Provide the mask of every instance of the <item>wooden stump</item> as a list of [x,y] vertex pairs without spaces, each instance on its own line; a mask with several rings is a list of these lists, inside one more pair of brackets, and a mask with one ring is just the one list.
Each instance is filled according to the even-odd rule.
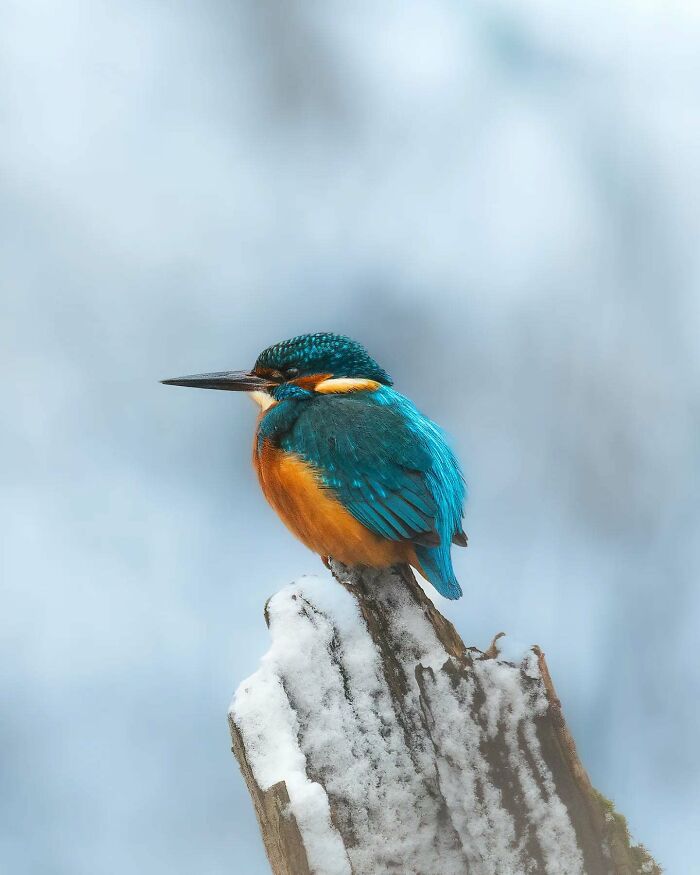
[[410,875],[536,875],[657,875],[662,871],[641,846],[631,847],[625,821],[593,787],[579,760],[542,653],[537,646],[517,665],[498,659],[496,640],[486,652],[465,645],[450,622],[433,606],[407,567],[387,570],[348,569],[332,561],[332,572],[345,590],[328,581],[304,579],[270,598],[265,613],[273,643],[258,672],[239,686],[229,716],[235,754],[252,797],[272,871],[277,875]]

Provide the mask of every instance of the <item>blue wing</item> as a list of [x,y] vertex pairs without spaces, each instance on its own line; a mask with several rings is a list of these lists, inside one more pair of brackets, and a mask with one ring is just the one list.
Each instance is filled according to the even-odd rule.
[[453,539],[462,542],[461,524],[464,484],[457,462],[437,426],[417,411],[410,401],[391,389],[383,387],[379,391],[326,396],[304,404],[290,431],[281,439],[282,447],[298,454],[317,468],[327,486],[334,491],[353,516],[370,530],[385,538],[413,542],[424,570],[438,590],[454,599],[462,593],[451,566],[450,547]]

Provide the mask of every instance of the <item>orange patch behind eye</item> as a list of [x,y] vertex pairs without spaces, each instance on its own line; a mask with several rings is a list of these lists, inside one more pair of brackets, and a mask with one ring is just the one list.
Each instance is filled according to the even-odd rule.
[[379,382],[370,379],[345,377],[335,378],[329,373],[318,373],[297,378],[289,381],[290,384],[298,386],[309,391],[314,391],[321,394],[342,394],[359,391],[373,391],[380,387]]
[[300,377],[289,381],[292,385],[296,385],[302,388],[313,392],[318,384],[326,380],[332,376],[332,374],[322,374],[314,374]]

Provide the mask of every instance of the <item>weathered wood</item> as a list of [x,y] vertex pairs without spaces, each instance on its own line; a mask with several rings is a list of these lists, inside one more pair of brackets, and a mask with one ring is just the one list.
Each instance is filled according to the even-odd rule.
[[232,751],[238,761],[245,781],[251,795],[267,854],[274,875],[311,875],[302,838],[294,816],[289,807],[290,800],[285,782],[281,781],[264,790],[257,783],[247,758],[242,737],[233,719],[229,716],[229,725],[233,743]]
[[275,875],[379,875],[384,872],[420,875],[518,875],[522,872],[552,875],[658,875],[661,870],[641,847],[631,847],[624,819],[593,789],[565,723],[542,651],[535,647],[519,666],[498,660],[497,638],[486,652],[465,645],[451,623],[435,608],[407,567],[388,570],[349,569],[331,561],[332,572],[354,601],[305,580],[273,597],[265,610],[274,643],[263,669],[239,687],[230,715],[233,748],[254,804],[272,870]]

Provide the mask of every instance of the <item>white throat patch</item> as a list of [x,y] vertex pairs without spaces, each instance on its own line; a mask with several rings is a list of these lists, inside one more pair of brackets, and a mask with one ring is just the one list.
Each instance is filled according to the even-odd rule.
[[250,398],[257,404],[262,412],[264,412],[278,402],[267,392],[257,390],[247,393]]

